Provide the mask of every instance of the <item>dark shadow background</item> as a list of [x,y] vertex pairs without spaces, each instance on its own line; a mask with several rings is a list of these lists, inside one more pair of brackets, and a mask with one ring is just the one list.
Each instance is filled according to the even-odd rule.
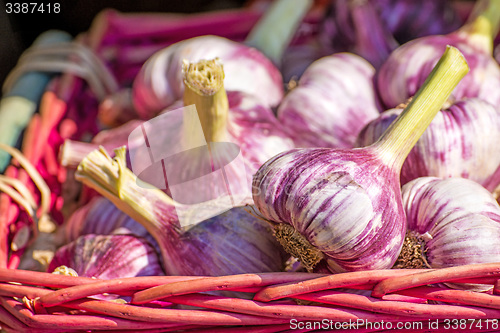
[[190,13],[240,7],[247,1],[243,0],[58,0],[46,1],[28,0],[24,2],[53,3],[60,2],[62,11],[58,14],[39,13],[35,14],[6,14],[6,3],[20,2],[23,0],[0,0],[0,83],[2,83],[9,72],[15,65],[23,50],[30,46],[34,40],[40,33],[50,29],[58,29],[66,31],[74,36],[81,32],[88,30],[93,19],[103,8],[113,8],[123,12],[167,12]]

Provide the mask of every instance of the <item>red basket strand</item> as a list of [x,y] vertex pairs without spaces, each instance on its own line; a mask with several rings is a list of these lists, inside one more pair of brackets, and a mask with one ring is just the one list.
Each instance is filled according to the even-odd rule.
[[[97,332],[126,331],[170,332],[223,331],[256,332],[316,331],[319,323],[364,323],[354,328],[346,326],[338,332],[380,332],[380,328],[373,328],[370,323],[391,323],[392,327],[406,323],[436,324],[431,328],[412,330],[434,332],[445,331],[452,319],[469,323],[467,331],[457,326],[457,331],[481,332],[498,331],[500,314],[500,295],[433,286],[430,284],[448,282],[477,282],[496,285],[500,274],[500,263],[493,263],[427,270],[386,270],[342,273],[331,275],[308,273],[271,273],[210,277],[163,276],[102,280],[19,270],[0,269],[0,323],[7,332],[38,332],[57,331],[74,332],[91,330]],[[131,302],[122,304],[117,302],[91,298],[101,293],[113,293],[124,296],[132,296]],[[212,293],[236,290],[246,292],[230,297]],[[347,287],[367,288],[360,294],[343,289]],[[301,329],[293,329],[292,323],[301,323]]]

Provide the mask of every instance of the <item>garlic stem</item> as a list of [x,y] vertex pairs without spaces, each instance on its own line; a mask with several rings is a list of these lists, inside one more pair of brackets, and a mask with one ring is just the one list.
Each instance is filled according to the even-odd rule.
[[473,44],[479,46],[486,53],[492,55],[493,51],[493,40],[498,33],[500,26],[500,0],[481,0],[476,3],[467,24],[466,24],[456,32],[466,34],[468,40],[472,42]]
[[426,80],[423,85],[418,91],[408,105],[399,116],[382,135],[378,141],[373,144],[373,147],[379,151],[379,155],[383,161],[389,165],[393,165],[395,169],[400,170],[406,157],[439,111],[461,79],[468,73],[469,68],[465,59],[459,50],[451,46],[447,46],[447,49]]
[[80,164],[75,174],[75,178],[92,188],[111,201],[118,208],[143,226],[155,239],[159,245],[166,272],[174,272],[177,268],[169,266],[181,259],[177,259],[178,250],[171,247],[180,247],[182,240],[181,220],[192,226],[213,216],[220,211],[220,205],[218,199],[193,205],[183,205],[176,202],[162,191],[148,184],[142,182],[125,166],[125,147],[114,150],[116,156],[113,160],[102,146],[101,148],[90,153]]
[[60,149],[59,158],[58,158],[60,163],[63,167],[72,169],[76,169],[79,164],[89,153],[98,148],[97,144],[83,142],[66,139]]
[[197,123],[201,122],[202,129],[207,143],[212,142],[221,142],[226,140],[227,134],[227,126],[229,106],[226,92],[223,85],[224,73],[222,63],[217,58],[212,60],[202,60],[196,63],[191,63],[185,62],[183,66],[185,89],[183,98],[185,106],[195,104],[199,120],[186,117],[183,127],[184,142],[189,147],[189,141],[193,139],[193,133],[199,128]]
[[103,147],[99,149],[91,152],[79,165],[75,174],[75,178],[95,190],[108,199],[121,210],[143,226],[155,239],[159,243],[164,265],[168,265],[171,257],[166,246],[178,233],[173,232],[176,227],[177,217],[175,211],[176,203],[168,196],[157,188],[142,186],[137,185],[137,178],[125,165],[125,146],[115,150],[116,157],[112,159]]
[[277,0],[271,6],[251,31],[245,42],[246,45],[254,47],[263,53],[276,64],[280,63],[283,53],[290,42],[304,16],[306,15],[313,2],[310,0]]
[[110,200],[121,209],[143,225],[153,236],[163,225],[160,220],[164,212],[158,210],[167,205],[171,207],[178,204],[162,191],[156,188],[139,186],[137,183],[138,179],[130,170],[125,167],[125,148],[123,147],[115,150],[116,158],[112,159],[103,147],[90,153],[80,164],[75,175],[76,179],[93,188]]

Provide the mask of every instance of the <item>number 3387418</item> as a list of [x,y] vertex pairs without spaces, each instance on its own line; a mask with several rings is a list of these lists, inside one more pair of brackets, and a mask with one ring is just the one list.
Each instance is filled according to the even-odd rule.
[[54,13],[56,14],[61,12],[61,7],[60,3],[6,3],[6,14],[24,14],[45,13],[50,14]]

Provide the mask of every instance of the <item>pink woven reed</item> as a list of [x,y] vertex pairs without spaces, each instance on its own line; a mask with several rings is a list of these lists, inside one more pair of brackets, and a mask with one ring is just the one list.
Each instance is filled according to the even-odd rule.
[[[380,332],[369,325],[384,322],[395,326],[408,322],[422,322],[422,331],[450,331],[454,319],[457,326],[453,331],[488,332],[499,331],[500,301],[498,290],[500,275],[500,263],[469,265],[442,269],[400,270],[381,270],[335,274],[297,273],[286,272],[236,275],[216,277],[158,276],[102,280],[20,270],[0,269],[0,325],[8,332],[118,332],[226,332],[260,332],[315,331],[310,329],[294,330],[299,324],[303,325],[323,322],[345,324],[344,332]],[[447,288],[444,282],[488,284],[492,286],[491,292],[484,293]],[[103,293],[119,295],[130,300],[124,304],[92,297]],[[438,330],[430,330],[428,326],[432,320]],[[345,323],[358,323],[355,329]],[[219,292],[233,292],[229,297]],[[352,290],[366,290],[358,294]]]

